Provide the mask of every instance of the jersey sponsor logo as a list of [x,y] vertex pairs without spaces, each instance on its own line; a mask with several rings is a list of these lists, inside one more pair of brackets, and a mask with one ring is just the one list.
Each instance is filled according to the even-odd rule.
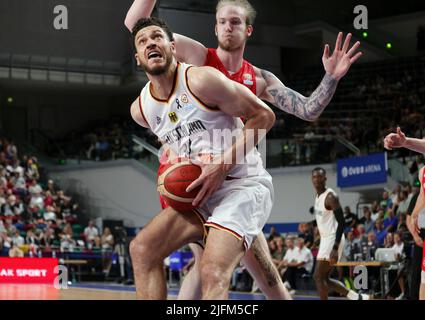
[[156,118],[156,122],[158,126],[161,122],[161,118],[157,116]]
[[186,93],[182,93],[180,96],[180,101],[184,104],[188,104],[189,102],[189,101],[188,97]]
[[176,112],[169,112],[168,115],[169,118],[172,123],[176,123],[180,120],[179,119],[177,115]]
[[246,73],[244,74],[243,75],[243,83],[246,85],[252,86],[254,83],[253,84],[253,79],[251,74]]
[[197,120],[197,121],[192,122],[179,126],[175,129],[171,130],[161,137],[161,140],[165,142],[165,143],[172,144],[179,141],[183,138],[191,136],[191,135],[199,133],[207,130],[201,120]]
[[183,112],[188,111],[194,108],[194,105],[189,103],[190,102],[187,94],[186,93],[182,93],[178,98],[176,98],[175,102],[177,105],[177,110]]

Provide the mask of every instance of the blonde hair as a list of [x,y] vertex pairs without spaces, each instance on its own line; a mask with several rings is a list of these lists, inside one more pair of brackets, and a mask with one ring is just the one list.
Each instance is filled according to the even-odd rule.
[[216,9],[217,13],[220,9],[226,5],[232,5],[240,7],[244,9],[246,13],[246,24],[249,25],[253,25],[256,17],[257,13],[253,6],[246,0],[219,0]]

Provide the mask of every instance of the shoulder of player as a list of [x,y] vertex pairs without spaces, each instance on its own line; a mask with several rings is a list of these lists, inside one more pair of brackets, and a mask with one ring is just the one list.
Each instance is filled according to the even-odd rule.
[[265,76],[265,72],[268,72],[255,66],[253,66],[254,71],[256,79],[257,86],[262,85],[265,87],[267,84]]
[[330,193],[329,191],[325,199],[325,204],[329,205],[329,206],[333,207],[339,204],[338,196],[333,192],[331,191]]
[[135,100],[132,102],[130,109],[130,113],[133,119],[140,125],[144,127],[148,127],[149,125],[146,119],[144,114],[142,104],[141,106],[141,101],[140,96]]
[[256,77],[258,80],[263,81],[267,83],[269,83],[269,82],[277,79],[276,75],[275,75],[271,72],[267,70],[258,68],[258,67],[253,66]]
[[220,72],[216,69],[212,67],[208,66],[204,66],[200,67],[193,66],[188,69],[186,74],[188,83],[189,83],[192,90],[209,89],[222,82],[228,79]]
[[279,85],[283,85],[282,84],[276,75],[275,75],[271,72],[264,69],[261,69],[257,67],[254,67],[257,85],[257,96],[258,96],[265,99],[267,95],[266,89]]

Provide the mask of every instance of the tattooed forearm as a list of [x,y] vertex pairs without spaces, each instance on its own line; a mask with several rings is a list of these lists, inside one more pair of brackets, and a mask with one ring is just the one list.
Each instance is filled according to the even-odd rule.
[[[292,114],[304,120],[313,121],[317,119],[331,100],[337,87],[338,81],[330,75],[326,74],[317,88],[311,95],[310,97],[306,97],[295,91],[283,85],[274,75],[269,72],[262,70],[262,74],[268,85],[267,91],[273,98],[272,103],[281,110]],[[272,81],[274,77],[276,80]]]

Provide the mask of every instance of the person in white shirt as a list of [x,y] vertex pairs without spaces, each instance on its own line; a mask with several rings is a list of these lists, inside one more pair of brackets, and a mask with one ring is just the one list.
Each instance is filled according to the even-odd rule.
[[[397,258],[400,262],[404,257],[404,244],[399,233],[395,233],[394,236],[394,244],[391,248],[396,252]],[[401,293],[396,299],[397,300],[402,300],[405,295],[405,276],[403,273],[399,278],[398,282],[400,287]],[[400,267],[398,272],[402,272],[403,269],[404,268]]]
[[297,242],[298,250],[296,251],[297,255],[297,259],[298,265],[299,263],[298,269],[300,269],[302,273],[304,273],[302,269],[305,269],[306,272],[310,274],[312,272],[314,260],[310,249],[305,246],[305,243],[303,238],[298,238]]
[[407,212],[410,202],[409,198],[408,200],[408,195],[409,197],[408,191],[404,190],[400,193],[399,201],[397,203],[397,216],[401,215],[399,214],[404,214]]
[[42,190],[41,186],[37,183],[37,180],[33,179],[31,182],[31,184],[28,189],[29,193],[33,196],[41,194],[43,190]]
[[85,228],[84,233],[87,242],[93,244],[94,244],[98,247],[100,243],[99,233],[97,228],[95,227],[94,222],[93,220],[90,220],[88,226]]
[[294,245],[294,240],[290,238],[289,238],[284,242],[286,242],[287,250],[283,259],[281,263],[282,266],[286,266],[290,264],[291,263],[296,261],[296,249]]
[[111,253],[113,249],[114,242],[114,238],[110,230],[110,228],[106,227],[105,227],[103,233],[101,237],[102,255],[102,261],[103,271],[106,275],[109,271],[111,266],[112,259],[111,258]]
[[25,179],[23,175],[19,171],[15,170],[14,175],[13,181],[14,183],[14,187],[18,192],[22,192],[25,193],[27,188]]
[[102,248],[104,250],[109,250],[113,248],[114,240],[114,238],[110,230],[110,228],[106,227],[105,226],[104,232],[101,238]]
[[394,249],[397,255],[398,260],[400,260],[404,255],[404,244],[399,233],[395,233],[394,236],[394,244],[392,247],[392,249]]
[[44,208],[44,199],[41,193],[36,193],[32,195],[29,206],[32,207],[37,206],[42,209]]
[[17,246],[19,247],[25,244],[25,240],[20,234],[19,230],[16,230],[14,236],[12,238],[12,243]]
[[282,264],[286,267],[283,277],[285,281],[284,285],[291,289],[289,293],[293,294],[295,293],[296,285],[296,279],[297,275],[308,274],[312,273],[313,265],[313,257],[311,252],[305,245],[303,238],[297,238],[296,243],[296,248],[294,245],[294,241],[291,239],[287,240],[288,249],[282,262]]
[[22,202],[18,202],[16,196],[11,194],[8,198],[7,202],[3,205],[1,209],[1,213],[6,216],[11,216],[20,215],[24,210],[24,208]]
[[373,222],[374,220],[374,222],[379,219],[379,218],[381,214],[381,210],[378,211],[373,213],[372,212],[371,218]]
[[392,203],[395,204],[395,203],[399,202],[399,195],[402,190],[401,185],[398,184],[393,191],[390,196]]
[[282,269],[283,275],[284,285],[289,289],[291,289],[290,293],[293,294],[295,293],[296,285],[296,274],[303,269],[298,269],[304,264],[299,261],[303,259],[300,253],[298,247],[295,247],[294,240],[290,238],[286,240],[287,250],[282,262],[281,263],[280,267],[286,267]]
[[43,216],[43,217],[46,222],[49,221],[57,222],[56,221],[56,217],[57,219],[55,212],[54,213],[54,208],[52,206],[48,206],[47,205],[46,210]]

